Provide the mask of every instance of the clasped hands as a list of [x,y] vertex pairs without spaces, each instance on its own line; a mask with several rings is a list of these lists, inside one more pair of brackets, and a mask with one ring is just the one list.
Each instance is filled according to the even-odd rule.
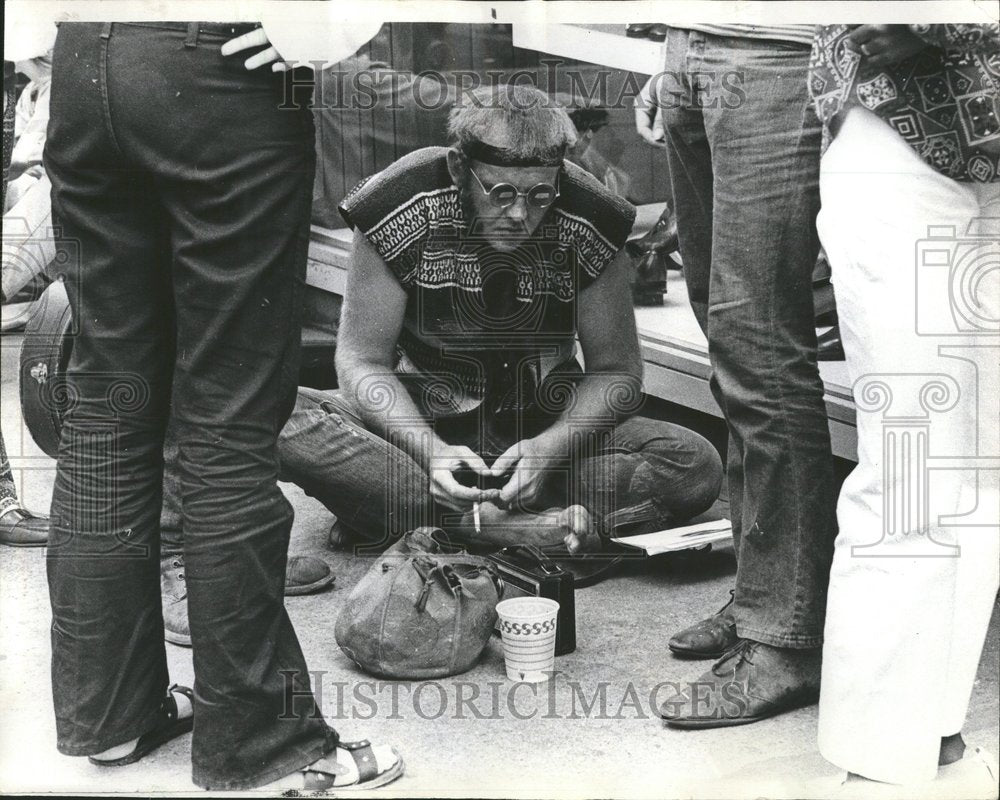
[[[511,446],[490,466],[469,447],[458,445],[439,446],[433,453],[429,467],[431,496],[442,507],[461,512],[469,510],[474,503],[492,502],[502,508],[507,508],[516,503],[523,505],[530,504],[539,497],[544,482],[552,466],[565,459],[565,450],[543,440],[537,438],[522,440]],[[464,485],[456,477],[457,471],[475,475],[481,483],[495,482],[509,473],[509,478],[498,488],[480,488]]]

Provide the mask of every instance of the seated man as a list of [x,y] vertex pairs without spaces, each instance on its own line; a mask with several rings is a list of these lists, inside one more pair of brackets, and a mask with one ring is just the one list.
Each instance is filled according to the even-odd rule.
[[[533,87],[507,86],[481,90],[450,114],[451,148],[431,147],[408,154],[349,192],[340,209],[355,233],[337,348],[338,391],[300,389],[297,406],[278,439],[283,479],[295,482],[326,505],[359,540],[384,542],[420,525],[434,524],[485,546],[525,543],[597,549],[600,533],[626,525],[636,532],[661,528],[704,512],[717,497],[722,477],[721,459],[707,440],[682,427],[633,415],[641,400],[642,365],[629,292],[629,259],[621,252],[634,220],[635,209],[563,157],[577,136],[566,112]],[[575,360],[578,337],[586,370]]]

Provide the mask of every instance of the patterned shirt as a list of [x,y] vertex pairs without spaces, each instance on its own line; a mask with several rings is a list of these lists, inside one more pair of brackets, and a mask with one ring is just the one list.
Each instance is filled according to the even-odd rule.
[[511,253],[497,251],[471,229],[446,164],[447,148],[433,147],[415,151],[357,185],[345,198],[339,210],[350,227],[360,229],[408,294],[395,370],[423,413],[430,418],[453,416],[485,406],[488,413],[519,412],[545,405],[546,379],[578,370],[575,359],[576,299],[609,266],[623,246],[634,222],[635,209],[576,166],[567,162],[559,177],[559,195],[533,237]]
[[808,87],[825,130],[825,141],[829,142],[829,125],[840,113],[855,106],[869,109],[891,126],[932,168],[960,182],[1000,182],[1000,24],[935,24],[907,26],[931,46],[898,63],[887,67],[870,67],[863,55],[847,48],[846,38],[854,26],[836,25],[822,27],[814,37]]

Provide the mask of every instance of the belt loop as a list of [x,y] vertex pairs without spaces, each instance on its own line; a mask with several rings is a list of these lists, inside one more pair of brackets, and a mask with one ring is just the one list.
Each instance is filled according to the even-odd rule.
[[110,39],[112,27],[113,22],[104,22],[101,29],[100,38],[107,40]]
[[199,31],[199,23],[195,21],[188,23],[187,34],[184,44],[185,47],[190,48],[197,48]]

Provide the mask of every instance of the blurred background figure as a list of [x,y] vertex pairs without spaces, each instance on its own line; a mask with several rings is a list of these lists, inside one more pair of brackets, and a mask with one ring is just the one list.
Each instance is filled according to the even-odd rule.
[[[51,226],[48,196],[48,183],[41,165],[41,156],[48,116],[48,92],[51,75],[51,47],[55,37],[55,26],[26,23],[8,18],[4,38],[3,172],[3,257],[1,303],[5,303],[47,265],[45,258],[17,258],[25,239],[30,240],[32,228],[46,230]],[[48,518],[28,511],[21,506],[3,439],[0,434],[0,543],[13,546],[43,546],[48,539]],[[29,79],[18,96],[18,74]],[[50,243],[49,258],[55,253]],[[30,268],[17,268],[22,264]]]
[[609,113],[607,109],[585,102],[575,104],[572,97],[557,94],[557,99],[566,107],[578,134],[577,142],[567,152],[567,160],[580,166],[599,180],[609,191],[633,202],[630,192],[631,181],[626,171],[612,163],[595,142],[595,134],[609,124]]
[[49,90],[51,82],[51,50],[56,30],[53,24],[33,24],[19,20],[16,25],[5,25],[4,114],[3,259],[0,286],[0,301],[3,305],[3,331],[24,327],[31,305],[47,284],[44,271],[56,253],[51,231],[50,185],[41,162],[49,116]]

